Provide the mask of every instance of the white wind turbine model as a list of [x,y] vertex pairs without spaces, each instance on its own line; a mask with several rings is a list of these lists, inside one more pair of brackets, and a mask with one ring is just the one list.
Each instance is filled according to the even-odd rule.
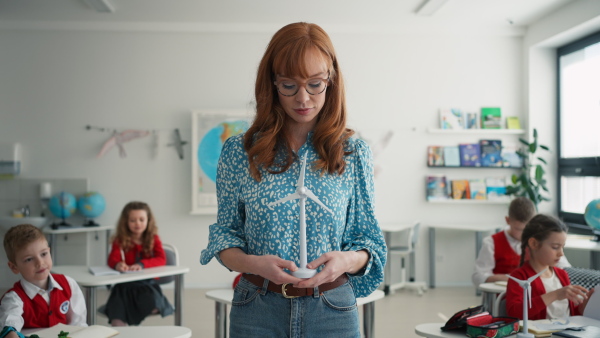
[[314,193],[304,186],[304,182],[306,163],[306,154],[305,154],[302,161],[302,165],[295,192],[277,201],[266,204],[269,207],[291,200],[298,199],[299,203],[300,214],[299,218],[300,228],[300,266],[298,270],[292,273],[293,276],[300,278],[311,278],[316,274],[316,270],[307,268],[307,251],[306,230],[305,207],[306,199],[309,198],[318,204],[333,215],[333,211],[323,204],[314,194]]
[[528,333],[528,304],[531,308],[531,283],[548,269],[547,268],[542,271],[526,280],[520,280],[509,275],[507,275],[509,278],[517,282],[523,289],[523,327],[522,332],[517,333],[517,338],[535,338],[534,334]]

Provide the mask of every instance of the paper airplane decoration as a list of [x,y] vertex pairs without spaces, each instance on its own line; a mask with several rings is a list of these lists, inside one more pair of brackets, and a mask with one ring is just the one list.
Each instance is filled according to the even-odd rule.
[[174,129],[174,133],[175,142],[167,145],[169,146],[174,146],[180,159],[182,160],[184,159],[183,146],[188,143],[187,141],[183,141],[180,134],[179,129]]
[[531,307],[531,283],[547,270],[547,268],[539,273],[531,277],[526,280],[520,280],[507,274],[507,276],[511,279],[518,283],[523,289],[523,327],[522,332],[517,333],[517,338],[535,338],[534,334],[528,332],[528,307]]
[[304,186],[305,171],[306,165],[306,154],[305,154],[302,161],[302,165],[295,192],[277,201],[267,204],[268,208],[290,200],[299,199],[299,208],[300,215],[299,219],[300,227],[300,266],[298,270],[292,273],[295,277],[302,278],[312,278],[316,273],[316,269],[307,269],[307,249],[306,230],[305,207],[306,199],[308,198],[315,202],[324,209],[334,215],[333,211],[323,204],[314,194],[314,193]]
[[126,154],[123,143],[139,138],[144,137],[150,134],[150,132],[146,130],[126,130],[118,134],[116,131],[114,131],[112,137],[105,142],[101,150],[96,157],[100,158],[110,150],[116,145],[119,150],[119,154],[121,158],[125,158]]

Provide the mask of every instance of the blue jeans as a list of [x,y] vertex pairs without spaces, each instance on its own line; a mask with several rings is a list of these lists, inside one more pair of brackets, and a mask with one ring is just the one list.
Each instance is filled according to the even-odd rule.
[[298,338],[305,337],[309,338],[328,337],[360,338],[359,320],[356,299],[350,281],[336,288],[320,294],[316,291],[314,296],[307,296],[290,299],[284,298],[282,294],[267,291],[266,284],[261,288],[249,282],[242,277],[239,283],[235,288],[230,315],[230,338],[262,337],[277,338],[283,337]]

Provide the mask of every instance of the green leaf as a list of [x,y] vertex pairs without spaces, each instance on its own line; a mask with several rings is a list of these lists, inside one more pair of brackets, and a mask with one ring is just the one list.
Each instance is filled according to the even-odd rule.
[[537,157],[537,159],[547,165],[546,159],[545,161],[543,158],[540,157]]
[[537,139],[538,135],[537,130],[535,127],[533,130],[533,135],[534,139],[538,140]]
[[534,142],[530,143],[529,147],[529,151],[532,155],[533,154],[536,152],[537,148],[537,140],[534,140]]
[[513,184],[515,184],[519,181],[519,177],[517,175],[513,174],[511,177],[511,180]]
[[543,145],[540,145],[540,149],[541,148],[547,151],[551,151],[550,150],[547,146]]
[[519,138],[519,141],[526,146],[529,147],[529,142],[522,138]]
[[538,183],[539,182],[542,180],[543,180],[543,176],[545,172],[541,165],[537,165],[536,168],[535,175],[535,179]]

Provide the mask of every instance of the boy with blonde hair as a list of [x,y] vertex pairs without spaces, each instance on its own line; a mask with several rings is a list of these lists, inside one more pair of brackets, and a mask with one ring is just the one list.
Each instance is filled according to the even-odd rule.
[[3,244],[8,260],[8,265],[12,272],[21,275],[20,279],[0,300],[0,338],[11,338],[24,337],[19,332],[24,328],[39,328],[50,327],[60,323],[79,326],[87,326],[86,319],[87,314],[84,297],[77,283],[70,277],[57,274],[51,274],[52,261],[47,240],[40,229],[30,224],[22,224],[11,228],[5,235]]
[[[508,216],[505,216],[505,221],[508,227],[498,233],[488,236],[483,239],[482,246],[475,263],[475,270],[472,276],[473,283],[476,287],[483,283],[489,283],[499,281],[507,281],[508,277],[505,275],[511,273],[519,267],[521,252],[521,236],[526,225],[536,214],[536,208],[532,201],[524,197],[517,197],[511,201],[508,212]],[[562,268],[571,266],[564,255],[557,265]]]

